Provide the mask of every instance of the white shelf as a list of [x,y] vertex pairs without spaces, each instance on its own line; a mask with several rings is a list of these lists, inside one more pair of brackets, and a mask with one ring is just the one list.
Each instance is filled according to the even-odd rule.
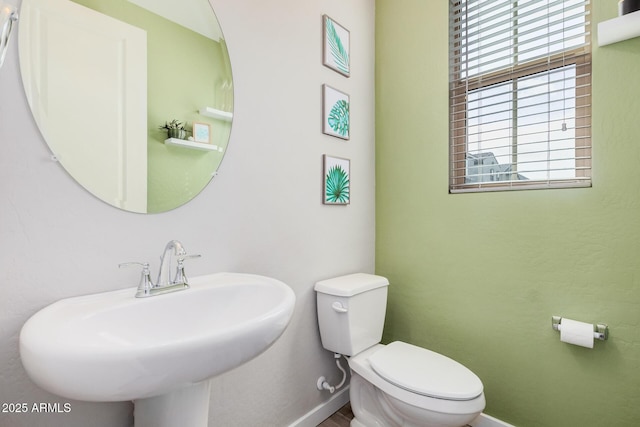
[[216,109],[209,107],[204,107],[199,110],[200,114],[205,116],[224,121],[231,122],[233,115],[232,113]]
[[186,140],[174,138],[169,138],[164,141],[166,145],[169,145],[181,147],[193,149],[204,151],[215,151],[222,152],[224,151],[223,147],[217,146],[217,145],[201,143],[193,141]]
[[640,11],[637,11],[602,22],[598,23],[598,46],[604,46],[640,36]]

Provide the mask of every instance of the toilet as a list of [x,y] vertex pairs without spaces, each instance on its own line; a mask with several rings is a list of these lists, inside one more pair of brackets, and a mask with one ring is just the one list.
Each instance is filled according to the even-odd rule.
[[380,343],[383,331],[389,281],[384,277],[361,273],[358,273],[316,282],[318,320],[323,348],[332,352],[346,356],[351,370],[350,399],[354,417],[350,427],[463,427],[475,419],[485,407],[482,381],[465,366],[445,356],[423,348],[399,341],[384,345]]

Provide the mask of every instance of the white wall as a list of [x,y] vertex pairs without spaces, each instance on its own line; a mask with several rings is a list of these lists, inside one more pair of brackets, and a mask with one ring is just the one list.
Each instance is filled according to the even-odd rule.
[[[118,270],[118,262],[148,259],[154,269],[165,242],[179,238],[190,252],[204,254],[202,259],[190,263],[191,275],[220,271],[250,272],[275,277],[292,286],[297,296],[297,307],[289,328],[273,347],[253,361],[213,380],[210,426],[285,426],[330,397],[314,388],[320,374],[339,380],[331,354],[321,349],[316,321],[313,285],[318,280],[354,271],[374,271],[374,0],[271,0],[212,0],[228,43],[234,75],[236,107],[230,146],[218,177],[192,203],[165,214],[143,215],[122,212],[99,201],[82,189],[53,161],[31,117],[23,92],[19,74],[16,37],[12,41],[5,65],[0,71],[0,374],[0,403],[69,402],[44,391],[31,383],[21,365],[18,350],[18,334],[24,321],[39,309],[59,299],[77,295],[135,286],[138,272]],[[131,403],[88,403],[73,401],[69,414],[0,414],[0,426],[101,427],[128,426],[132,420]],[[321,15],[327,13],[351,31],[352,76],[348,79],[321,65]],[[347,142],[321,134],[321,86],[324,82],[351,94],[352,136]],[[321,205],[322,157],[325,153],[352,159],[352,204],[347,207]]]

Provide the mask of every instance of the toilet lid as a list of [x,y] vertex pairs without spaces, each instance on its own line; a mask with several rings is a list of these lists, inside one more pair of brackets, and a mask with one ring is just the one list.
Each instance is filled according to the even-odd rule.
[[376,373],[394,385],[419,394],[431,397],[452,400],[471,400],[483,393],[483,385],[480,379],[471,371],[461,364],[445,356],[417,346],[398,341],[389,344],[372,355],[368,360]]

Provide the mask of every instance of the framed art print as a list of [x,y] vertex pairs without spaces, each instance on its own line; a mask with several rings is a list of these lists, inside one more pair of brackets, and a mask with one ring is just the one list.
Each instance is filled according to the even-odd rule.
[[193,137],[195,142],[206,143],[210,143],[210,124],[194,122],[193,125]]
[[349,31],[327,15],[323,15],[323,41],[323,65],[324,65],[347,77],[350,77],[350,35]]
[[350,204],[350,160],[342,158],[325,155],[323,157],[323,203],[331,205],[346,205]]
[[331,87],[325,84],[323,87],[323,133],[329,135],[347,140],[350,138],[350,99],[349,95]]

